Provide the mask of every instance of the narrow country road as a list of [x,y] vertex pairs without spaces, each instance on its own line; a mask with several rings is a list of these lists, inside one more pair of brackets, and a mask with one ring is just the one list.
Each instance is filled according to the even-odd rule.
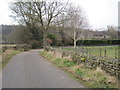
[[78,82],[73,79],[66,73],[55,66],[39,55],[39,50],[31,50],[33,51],[24,52],[17,55],[13,57],[4,69],[3,68],[2,75],[2,88],[83,88],[83,85],[82,85]]

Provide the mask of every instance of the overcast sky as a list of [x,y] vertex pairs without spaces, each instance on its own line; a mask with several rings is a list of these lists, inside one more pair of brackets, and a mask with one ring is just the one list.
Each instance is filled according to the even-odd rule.
[[[91,28],[96,29],[100,28],[104,28],[109,25],[112,25],[117,26],[118,24],[118,3],[120,0],[69,0],[72,2],[76,4],[76,5],[80,5],[85,11],[89,21]],[[0,24],[15,24],[15,22],[8,16],[11,15],[10,8],[9,10],[8,3],[12,0],[1,0],[0,5]]]

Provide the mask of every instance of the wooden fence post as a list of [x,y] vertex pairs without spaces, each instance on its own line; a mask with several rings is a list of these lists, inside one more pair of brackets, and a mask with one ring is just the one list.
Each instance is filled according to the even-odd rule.
[[88,54],[87,45],[86,47],[86,54]]
[[89,47],[89,56],[91,54],[90,51],[91,51]]
[[107,54],[106,56],[107,52],[105,47],[104,55],[106,58]]
[[117,59],[117,48],[115,48],[115,59]]
[[100,49],[100,57],[101,55],[101,47]]

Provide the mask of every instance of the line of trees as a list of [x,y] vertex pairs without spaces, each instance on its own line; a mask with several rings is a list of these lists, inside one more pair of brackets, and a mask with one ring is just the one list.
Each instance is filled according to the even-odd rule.
[[[27,29],[25,25],[24,27],[19,25],[1,25],[2,29],[2,40],[3,42],[1,43],[6,44],[4,43],[11,44],[18,43],[23,44],[21,43],[33,44],[33,47],[38,46],[42,46],[43,37],[42,28],[28,29]],[[77,41],[77,45],[114,45],[112,44],[117,45],[118,39],[119,39],[118,37],[118,33],[117,29],[113,27],[114,29],[110,28],[112,29],[108,29],[105,31],[96,31],[86,30],[82,30],[82,34],[81,34],[83,37],[84,38],[85,35],[85,39],[82,39],[81,39]],[[64,31],[71,31],[67,28],[63,28],[63,27],[61,28],[51,27],[50,26],[49,31],[47,34],[47,43],[48,45],[57,46],[70,46],[74,44],[73,41],[72,37],[71,39],[67,32]],[[105,39],[107,38],[99,39],[94,39],[94,37],[93,36],[97,34],[100,33],[100,35],[107,35],[111,38]]]
[[[43,0],[34,2],[34,0],[29,1],[31,2],[21,2],[17,1],[12,3],[10,3],[10,8],[13,14],[10,16],[13,18],[19,23],[18,27],[13,28],[18,30],[15,30],[10,36],[14,39],[16,43],[21,43],[32,44],[34,48],[34,46],[40,46],[57,45],[74,45],[74,48],[76,48],[76,43],[81,40],[82,41],[80,45],[82,45],[83,44],[85,39],[93,39],[92,36],[92,35],[97,32],[88,30],[89,26],[87,18],[84,11],[81,7],[75,6],[72,4],[68,2],[64,2],[59,0],[55,1],[56,0]],[[101,32],[109,36],[109,34],[112,38],[113,39],[119,37],[115,34],[117,33],[112,26],[108,26],[108,30],[107,31],[103,31]],[[88,36],[89,34],[89,38]]]
[[[80,7],[76,7],[73,5],[67,2],[58,1],[50,0],[51,1],[46,0],[42,0],[38,2],[34,2],[34,0],[31,0],[31,2],[14,2],[10,4],[10,9],[12,10],[13,14],[14,15],[11,15],[15,20],[19,22],[19,24],[23,26],[24,27],[22,32],[21,34],[25,37],[22,39],[26,39],[25,43],[27,43],[31,42],[27,40],[35,40],[43,43],[44,46],[46,46],[49,44],[46,42],[51,42],[50,39],[54,39],[54,40],[51,41],[55,41],[55,37],[53,34],[48,34],[50,31],[51,27],[54,29],[60,29],[70,37],[74,42],[74,47],[76,47],[76,43],[79,39],[83,39],[82,34],[82,30],[88,26],[87,20],[84,14],[83,13],[82,9]],[[39,40],[43,39],[42,40],[42,41]],[[54,38],[52,37],[54,36]],[[49,37],[49,41],[48,39]]]

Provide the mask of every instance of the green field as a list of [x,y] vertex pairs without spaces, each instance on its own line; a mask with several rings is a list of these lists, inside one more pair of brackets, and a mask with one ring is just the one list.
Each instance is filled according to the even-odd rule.
[[80,47],[79,47],[75,49],[73,47],[69,48],[65,47],[67,48],[62,48],[65,50],[69,50],[70,51],[75,50],[79,52],[81,50],[85,52],[83,53],[86,53],[90,55],[96,56],[100,56],[105,57],[117,59],[120,57],[118,57],[119,55],[118,54],[119,46],[92,46],[84,47],[86,46],[82,47],[84,46]]

